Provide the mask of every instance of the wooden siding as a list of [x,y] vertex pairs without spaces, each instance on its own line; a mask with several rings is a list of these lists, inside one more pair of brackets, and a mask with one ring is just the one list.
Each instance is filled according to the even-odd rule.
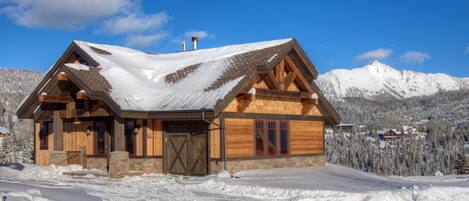
[[163,138],[162,127],[162,122],[159,120],[148,120],[147,129],[147,156],[162,156],[162,142]]
[[226,154],[227,158],[240,157],[254,157],[254,121],[251,119],[225,119],[226,148]]
[[65,151],[80,151],[80,146],[85,146],[87,155],[93,155],[95,147],[94,133],[86,134],[87,127],[92,128],[92,121],[79,121],[77,122],[64,122],[63,141],[64,146],[63,149]]
[[324,121],[290,121],[290,154],[294,155],[295,154],[322,154],[323,150],[324,134],[323,136],[324,128]]
[[[221,147],[220,130],[218,126],[211,124],[210,127],[210,157],[213,158],[221,158]],[[219,124],[220,123],[219,119],[215,119],[214,122],[215,124]]]
[[48,149],[46,150],[41,150],[40,147],[40,138],[39,138],[41,127],[41,123],[39,122],[35,122],[34,126],[35,136],[35,161],[36,165],[43,166],[47,166],[48,164],[49,154],[52,150],[53,152],[53,138],[54,138],[53,134],[49,135],[48,138]]
[[[271,97],[256,97],[249,105],[244,111],[244,113],[252,113],[275,114],[283,114],[298,115],[302,115],[302,110],[303,106],[300,101],[300,99],[289,98]],[[235,99],[223,110],[226,112],[237,112],[238,101]],[[307,115],[322,116],[316,105]]]

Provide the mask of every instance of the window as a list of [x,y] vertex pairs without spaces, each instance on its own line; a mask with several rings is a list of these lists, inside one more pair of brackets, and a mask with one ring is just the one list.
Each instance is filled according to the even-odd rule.
[[40,150],[48,150],[48,137],[52,130],[52,126],[50,122],[43,122],[42,125],[39,135],[40,145]]
[[135,153],[135,139],[136,131],[135,133],[136,125],[136,121],[134,120],[126,120],[125,123],[125,146],[127,153],[128,151],[130,155],[134,155]]
[[256,155],[260,155],[258,156],[264,155],[265,150],[264,145],[265,147],[264,138],[265,140],[264,133],[264,122],[262,121],[256,121]]
[[274,121],[269,121],[268,123],[267,121],[267,125],[268,131],[267,129],[268,135],[268,151],[269,155],[276,155],[277,153],[277,137],[276,122]]
[[280,121],[279,140],[280,138],[280,154],[288,154],[288,126],[287,121]]
[[288,138],[289,138],[288,125],[288,121],[270,121],[256,120],[256,156],[272,156],[285,155],[289,153]]
[[104,126],[98,123],[97,125],[96,132],[96,137],[97,149],[97,153],[98,155],[102,155],[105,154],[105,149],[106,145],[105,140],[105,136],[106,130]]

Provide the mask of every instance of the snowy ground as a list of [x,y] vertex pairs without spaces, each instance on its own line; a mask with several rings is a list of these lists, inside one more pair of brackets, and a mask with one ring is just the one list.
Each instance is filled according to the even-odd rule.
[[121,180],[115,180],[103,177],[94,177],[90,175],[79,177],[63,176],[62,172],[72,170],[79,170],[78,166],[60,167],[39,167],[27,165],[19,165],[14,167],[0,167],[0,192],[7,193],[8,200],[97,200],[101,199],[108,200],[345,200],[349,201],[362,200],[452,200],[467,200],[469,196],[469,176],[409,177],[381,177],[355,170],[334,165],[328,165],[324,168],[318,169],[300,168],[246,171],[237,173],[234,179],[213,176],[201,177],[188,177],[165,175],[148,174],[141,176],[127,177]]

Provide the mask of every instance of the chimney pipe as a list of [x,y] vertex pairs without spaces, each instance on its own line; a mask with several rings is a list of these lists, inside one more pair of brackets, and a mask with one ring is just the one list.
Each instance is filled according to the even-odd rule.
[[183,48],[183,52],[187,51],[187,41],[183,40],[182,43]]
[[193,50],[197,50],[198,48],[198,41],[199,37],[197,36],[193,36],[192,38],[193,46]]

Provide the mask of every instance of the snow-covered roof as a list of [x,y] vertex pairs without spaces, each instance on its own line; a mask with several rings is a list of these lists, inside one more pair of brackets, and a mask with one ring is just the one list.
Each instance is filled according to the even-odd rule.
[[117,114],[126,117],[166,117],[170,115],[182,117],[192,113],[195,119],[200,111],[208,111],[214,116],[223,110],[236,96],[242,90],[255,80],[257,74],[271,71],[287,54],[300,69],[306,80],[311,81],[311,86],[317,94],[321,103],[320,107],[328,123],[336,124],[340,122],[340,118],[337,113],[321,92],[313,80],[317,78],[318,72],[305,53],[294,38],[235,45],[206,49],[202,49],[184,52],[161,54],[148,53],[123,47],[79,41],[73,41],[64,53],[39,82],[31,92],[19,106],[17,113],[20,118],[32,118],[34,112],[38,109],[40,104],[37,100],[37,95],[55,83],[53,76],[59,73],[63,72],[81,89],[86,91],[90,98],[103,101],[113,111]]
[[[78,41],[73,41],[94,60],[98,63],[99,74],[106,80],[107,91],[112,99],[119,105],[122,110],[149,111],[184,110],[212,109],[221,100],[247,75],[246,69],[238,73],[239,67],[255,69],[257,63],[271,62],[282,50],[281,46],[290,43],[293,39],[278,40],[220,47],[220,48],[203,49],[192,51],[164,54],[151,54],[123,47]],[[69,64],[65,65],[72,71],[90,71],[89,67],[82,64]],[[263,54],[255,54],[261,50]]]
[[7,128],[0,126],[0,133],[3,134],[10,134],[10,132]]

